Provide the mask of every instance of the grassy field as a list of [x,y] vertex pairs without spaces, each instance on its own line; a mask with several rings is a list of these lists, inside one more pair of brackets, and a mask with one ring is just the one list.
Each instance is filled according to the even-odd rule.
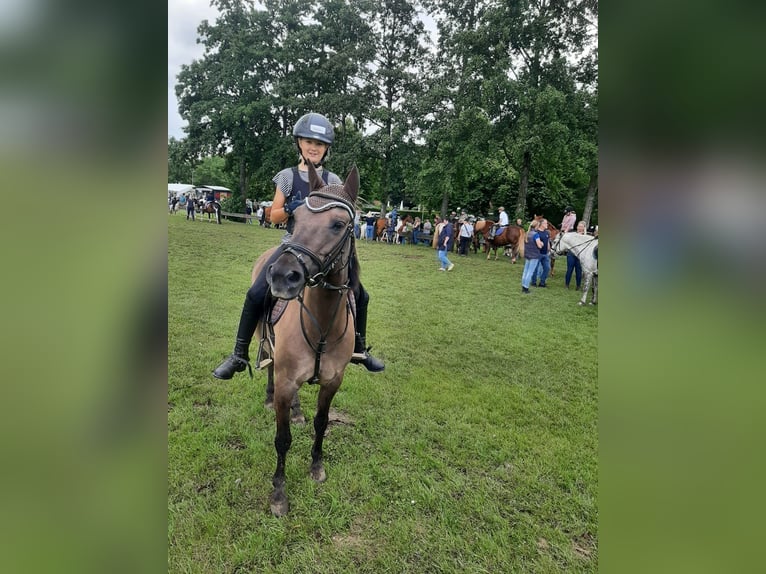
[[[332,425],[325,443],[326,483],[317,486],[308,475],[313,425],[295,427],[286,470],[291,513],[281,520],[270,516],[268,500],[275,463],[273,411],[263,408],[266,373],[240,374],[230,381],[216,381],[209,373],[231,349],[253,262],[263,250],[278,243],[283,232],[224,221],[224,225],[187,221],[181,213],[169,217],[168,571],[175,573],[359,573],[598,572],[597,308],[576,306],[579,292],[564,290],[562,265],[546,289],[532,289],[532,295],[520,294],[521,265],[511,265],[508,258],[487,262],[482,255],[452,256],[454,271],[439,273],[436,252],[427,247],[358,243],[363,283],[371,295],[368,341],[387,366],[385,373],[373,375],[351,364],[332,407],[345,422]],[[317,388],[305,384],[300,395],[308,421],[313,419]]]

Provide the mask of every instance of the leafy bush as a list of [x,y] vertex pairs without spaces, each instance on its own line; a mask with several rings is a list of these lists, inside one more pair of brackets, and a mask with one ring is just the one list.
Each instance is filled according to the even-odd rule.
[[243,198],[238,194],[234,194],[221,200],[221,207],[223,211],[235,213],[245,213],[245,202]]
[[[222,212],[238,213],[245,214],[245,201],[240,195],[236,194],[225,198],[220,203]],[[236,221],[245,222],[245,218],[231,217],[226,216],[228,219]]]

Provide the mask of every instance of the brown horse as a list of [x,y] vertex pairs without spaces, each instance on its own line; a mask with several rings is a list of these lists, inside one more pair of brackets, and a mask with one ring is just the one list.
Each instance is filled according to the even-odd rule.
[[384,241],[383,235],[386,230],[388,222],[388,218],[383,217],[376,219],[375,228],[374,239],[377,241]]
[[481,233],[484,238],[484,251],[487,255],[487,260],[489,260],[491,255],[490,250],[494,252],[496,261],[498,257],[497,252],[498,247],[507,247],[511,248],[514,262],[516,258],[524,256],[524,244],[526,239],[526,235],[523,229],[515,225],[506,226],[501,233],[492,238],[489,237],[491,228],[495,223],[490,220],[478,221],[475,227],[475,233]]
[[[291,444],[290,413],[299,389],[306,382],[320,385],[314,425],[315,433],[310,474],[316,482],[326,481],[322,452],[323,440],[328,423],[330,404],[342,382],[345,370],[353,355],[355,339],[355,326],[348,297],[350,273],[349,264],[354,250],[353,233],[354,206],[359,188],[359,175],[355,166],[343,185],[326,185],[309,163],[309,187],[311,191],[305,205],[294,212],[295,227],[291,239],[281,246],[281,252],[266,270],[272,296],[288,302],[278,323],[258,326],[267,335],[258,358],[260,367],[267,362],[274,381],[273,401],[276,421],[275,447],[277,454],[277,466],[272,482],[274,488],[270,498],[271,512],[276,516],[283,516],[290,510],[285,490],[285,470],[286,456]],[[259,257],[252,276],[257,277],[274,250]],[[262,361],[264,354],[268,354],[272,361]]]
[[408,244],[412,245],[412,227],[413,219],[409,214],[404,218],[402,220],[401,218],[396,230],[395,242],[398,243],[406,242]]
[[474,225],[474,233],[472,241],[475,254],[478,251],[478,248],[485,243],[488,236],[488,233],[495,222],[491,220],[482,220],[477,221]]

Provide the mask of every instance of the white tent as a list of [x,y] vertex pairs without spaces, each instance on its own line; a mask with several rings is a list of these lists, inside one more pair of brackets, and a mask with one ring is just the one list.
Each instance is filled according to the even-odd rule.
[[171,194],[180,195],[186,193],[190,193],[194,190],[194,186],[188,184],[184,184],[176,183],[174,184],[168,184],[168,193]]

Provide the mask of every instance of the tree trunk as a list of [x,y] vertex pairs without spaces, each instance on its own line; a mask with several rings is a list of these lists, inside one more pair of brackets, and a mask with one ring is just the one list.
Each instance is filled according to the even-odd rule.
[[240,161],[239,172],[239,176],[240,192],[243,202],[247,195],[247,182],[245,160],[243,157]]
[[531,152],[528,150],[524,152],[522,168],[520,174],[520,181],[517,202],[514,217],[525,220],[526,202],[531,162]]
[[597,170],[593,170],[591,174],[588,192],[586,198],[582,221],[584,221],[586,225],[586,230],[590,223],[590,219],[592,215],[596,198],[598,186],[598,174]]

